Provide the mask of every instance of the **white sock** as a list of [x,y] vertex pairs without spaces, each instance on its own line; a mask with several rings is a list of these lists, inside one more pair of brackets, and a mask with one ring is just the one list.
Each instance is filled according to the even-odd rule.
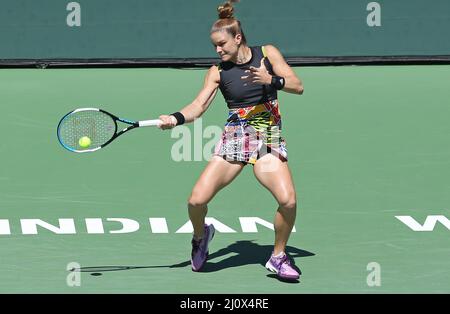
[[276,255],[272,255],[273,257],[280,258],[284,256],[286,254],[284,252],[280,252],[280,253]]

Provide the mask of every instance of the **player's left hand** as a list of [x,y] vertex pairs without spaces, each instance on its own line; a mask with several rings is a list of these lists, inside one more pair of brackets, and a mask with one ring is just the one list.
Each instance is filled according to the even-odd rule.
[[244,81],[258,84],[263,85],[267,85],[271,83],[272,77],[269,73],[264,63],[265,58],[262,58],[260,67],[258,68],[251,66],[248,70],[244,71],[249,74],[240,78],[244,80]]

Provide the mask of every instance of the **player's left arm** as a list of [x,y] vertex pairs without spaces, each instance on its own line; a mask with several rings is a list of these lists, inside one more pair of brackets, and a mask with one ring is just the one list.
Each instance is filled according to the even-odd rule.
[[292,69],[286,62],[280,51],[276,47],[272,45],[265,45],[264,47],[266,55],[273,67],[274,74],[281,77],[285,80],[285,84],[283,90],[290,93],[299,94],[303,94],[304,89],[302,82],[296,74]]

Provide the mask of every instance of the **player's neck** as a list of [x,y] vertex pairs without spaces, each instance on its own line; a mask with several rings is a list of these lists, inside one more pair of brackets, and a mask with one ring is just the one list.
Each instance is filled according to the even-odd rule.
[[238,53],[235,62],[237,64],[244,64],[248,62],[249,62],[252,57],[252,53],[250,48],[248,46],[244,45],[243,45],[238,48]]

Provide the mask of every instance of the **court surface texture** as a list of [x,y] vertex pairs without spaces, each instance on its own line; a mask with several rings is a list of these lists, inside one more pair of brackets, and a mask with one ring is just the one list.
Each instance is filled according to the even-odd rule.
[[218,193],[209,206],[208,216],[218,230],[210,246],[210,257],[202,273],[193,273],[190,268],[190,235],[186,202],[196,180],[207,163],[207,153],[216,131],[224,126],[227,109],[220,91],[200,122],[166,131],[150,128],[135,129],[99,151],[91,154],[77,154],[66,151],[56,140],[56,125],[64,114],[77,107],[97,107],[131,120],[151,119],[177,111],[194,99],[203,84],[205,69],[4,69],[0,73],[1,142],[0,207],[0,293],[278,293],[450,293],[450,109],[449,96],[450,66],[342,66],[294,68],[306,86],[304,95],[278,94],[291,168],[298,196],[298,217],[286,250],[303,273],[299,282],[289,283],[278,280],[263,267],[272,250],[274,236],[271,225],[277,205],[271,194],[258,183],[248,165],[233,183]]

